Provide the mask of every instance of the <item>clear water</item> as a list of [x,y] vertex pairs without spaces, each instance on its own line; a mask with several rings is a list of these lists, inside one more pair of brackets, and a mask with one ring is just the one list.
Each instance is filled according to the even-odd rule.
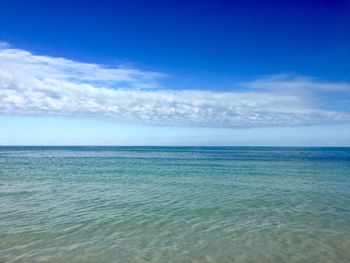
[[192,262],[350,262],[350,148],[217,148],[107,147],[65,147],[61,148],[27,147],[0,147],[0,262]]

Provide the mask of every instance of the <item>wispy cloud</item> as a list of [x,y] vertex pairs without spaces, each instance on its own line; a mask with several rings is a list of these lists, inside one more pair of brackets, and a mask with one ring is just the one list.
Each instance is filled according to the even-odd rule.
[[249,88],[255,88],[267,90],[281,91],[286,92],[305,91],[309,92],[318,91],[344,92],[350,92],[350,83],[332,83],[316,80],[310,77],[300,76],[291,73],[289,74],[283,73],[285,74],[281,74],[265,76],[261,78],[247,83],[243,83],[243,85]]
[[108,119],[124,123],[138,123],[150,125],[224,127],[288,126],[319,124],[348,123],[350,119],[349,112],[333,110],[328,106],[322,105],[322,98],[317,97],[317,92],[321,90],[330,94],[340,92],[349,97],[350,83],[329,83],[316,81],[310,78],[286,75],[271,76],[238,85],[246,88],[244,92],[224,92],[193,90],[186,90],[176,91],[159,87],[159,80],[165,76],[161,73],[144,71],[139,69],[122,67],[112,68],[95,64],[82,63],[62,58],[34,55],[28,51],[12,48],[3,44],[0,48],[0,114],[9,115],[91,117]]

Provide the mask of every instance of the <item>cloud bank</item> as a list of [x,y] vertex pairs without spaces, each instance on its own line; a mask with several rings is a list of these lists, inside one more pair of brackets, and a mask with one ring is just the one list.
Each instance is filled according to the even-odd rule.
[[[62,58],[35,55],[27,51],[10,47],[3,44],[0,47],[0,115],[46,116],[90,117],[106,119],[122,123],[129,123],[166,126],[211,127],[229,127],[291,126],[350,123],[350,115],[348,110],[340,110],[331,106],[349,100],[350,83],[329,83],[317,81],[311,78],[286,75],[275,75],[244,83],[237,83],[238,91],[225,92],[192,90],[174,90],[160,87],[159,80],[167,76],[161,73],[145,71],[134,68],[122,67],[112,68],[90,63],[82,63]],[[332,103],[328,102],[333,97]]]

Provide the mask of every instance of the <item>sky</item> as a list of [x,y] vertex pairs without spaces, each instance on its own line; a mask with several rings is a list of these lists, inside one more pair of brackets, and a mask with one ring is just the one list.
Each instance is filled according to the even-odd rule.
[[350,0],[312,1],[116,1],[34,1],[0,0],[0,145],[133,145],[286,146],[350,146]]

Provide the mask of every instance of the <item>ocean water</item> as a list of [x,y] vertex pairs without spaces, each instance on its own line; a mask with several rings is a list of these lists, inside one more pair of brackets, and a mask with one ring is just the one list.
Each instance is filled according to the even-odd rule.
[[350,148],[261,148],[217,147],[0,147],[0,262],[177,262],[350,262]]

